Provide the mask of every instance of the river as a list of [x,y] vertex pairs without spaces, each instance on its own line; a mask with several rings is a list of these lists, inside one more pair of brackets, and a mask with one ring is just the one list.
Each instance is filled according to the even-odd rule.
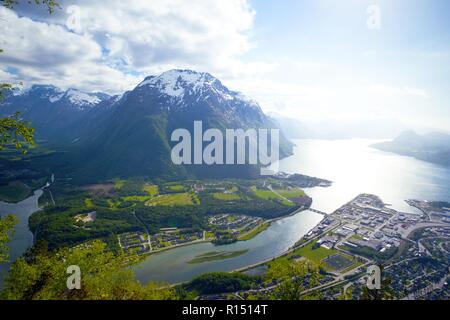
[[[313,208],[330,213],[361,193],[372,193],[380,196],[383,201],[392,205],[394,209],[410,212],[416,212],[414,208],[408,206],[404,200],[412,198],[421,199],[450,201],[450,169],[411,158],[375,150],[369,145],[379,141],[370,140],[353,139],[351,140],[297,140],[294,155],[280,162],[280,170],[289,173],[299,173],[331,180],[334,184],[328,188],[312,188],[304,190],[313,198]],[[289,248],[306,233],[321,221],[324,216],[308,211],[304,211],[295,215],[276,221],[265,231],[248,241],[222,246],[215,246],[210,243],[203,243],[182,247],[152,255],[133,268],[138,279],[143,283],[151,281],[161,281],[171,283],[186,281],[205,272],[234,270],[279,255]],[[37,210],[37,193],[34,196],[16,205],[0,203],[0,213],[17,213],[21,219],[20,232],[16,233],[17,240],[12,243],[12,257],[14,258],[21,254],[32,241],[31,235],[24,224],[33,210]],[[249,250],[244,254],[230,259],[193,264],[187,263],[197,256],[209,252],[223,250],[232,251]],[[1,266],[0,273],[4,270],[5,266]]]
[[[28,219],[31,214],[39,210],[38,201],[39,197],[42,195],[43,191],[39,189],[30,197],[18,203],[14,204],[0,202],[0,215],[3,216],[7,214],[15,214],[19,220],[17,225],[15,227],[15,231],[11,241],[9,244],[9,261],[13,261],[22,255],[33,243],[33,236],[28,227]],[[11,263],[4,263],[0,265],[0,288],[3,288],[4,277]]]

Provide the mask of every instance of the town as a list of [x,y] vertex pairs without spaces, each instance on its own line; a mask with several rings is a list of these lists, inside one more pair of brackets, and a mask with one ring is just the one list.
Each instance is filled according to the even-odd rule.
[[450,298],[448,282],[450,274],[450,224],[448,218],[448,203],[435,203],[426,201],[406,200],[411,206],[421,208],[419,213],[400,212],[383,203],[378,196],[367,194],[360,194],[354,199],[327,216],[282,256],[241,271],[245,275],[256,276],[262,279],[249,290],[242,290],[230,293],[219,293],[199,297],[203,299],[257,299],[282,297],[286,280],[273,270],[279,269],[281,265],[293,264],[301,262],[316,266],[320,269],[315,282],[311,281],[312,271],[289,278],[291,282],[300,280],[298,298],[343,299],[370,299],[366,286],[367,280],[367,268],[373,265],[380,266],[382,273],[384,298],[395,299],[446,299]]

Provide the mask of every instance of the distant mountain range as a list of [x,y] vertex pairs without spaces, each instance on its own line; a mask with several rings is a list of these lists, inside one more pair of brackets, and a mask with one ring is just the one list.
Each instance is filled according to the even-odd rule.
[[109,95],[101,93],[85,93],[75,89],[71,89],[64,91],[52,85],[34,85],[30,88],[25,90],[15,90],[6,95],[6,99],[1,105],[0,111],[4,116],[19,111],[24,119],[31,121],[37,133],[38,139],[52,140],[59,139],[61,134],[72,125],[80,121],[89,112],[111,98]]
[[405,131],[392,141],[379,143],[371,146],[380,150],[396,153],[402,155],[410,156],[418,159],[446,166],[450,166],[450,135],[435,132],[423,135],[419,135],[413,131]]
[[[237,92],[229,90],[217,79],[211,75],[190,70],[171,70],[156,76],[149,76],[134,89],[118,96],[111,96],[101,93],[86,93],[73,89],[63,91],[53,86],[35,85],[26,90],[10,92],[0,107],[3,116],[17,111],[36,128],[37,138],[45,140],[47,144],[70,152],[66,158],[73,169],[74,176],[90,177],[95,180],[117,177],[146,176],[166,178],[176,178],[198,176],[216,177],[245,176],[254,176],[258,168],[254,166],[228,166],[224,165],[202,166],[176,166],[172,163],[170,155],[173,144],[169,139],[172,131],[181,127],[193,132],[193,121],[202,120],[204,130],[211,128],[225,129],[278,128],[276,124],[264,114],[257,103]],[[291,156],[293,144],[281,134],[280,141],[281,146],[280,153],[281,157]]]
[[289,118],[273,113],[268,115],[273,118],[283,129],[287,137],[291,139],[323,139],[327,140],[356,138],[369,139],[391,139],[399,134],[407,128],[398,119],[385,118],[372,118],[369,116],[366,118],[342,119],[327,118],[319,119],[309,119],[305,118],[301,119]]

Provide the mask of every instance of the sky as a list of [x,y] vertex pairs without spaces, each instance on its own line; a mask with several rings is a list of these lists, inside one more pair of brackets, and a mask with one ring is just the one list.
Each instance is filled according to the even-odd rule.
[[28,85],[36,83],[56,85],[64,89],[71,87],[87,91],[99,91],[115,94],[132,89],[148,75],[157,74],[172,68],[191,69],[211,73],[231,89],[240,91],[258,101],[264,111],[279,116],[302,119],[360,120],[369,118],[398,120],[408,126],[450,130],[450,1],[444,0],[213,0],[163,0],[159,1],[85,0],[74,1],[60,0],[61,8],[50,16],[44,8],[24,3],[11,10],[0,8],[0,47],[5,51],[0,56],[0,80]]

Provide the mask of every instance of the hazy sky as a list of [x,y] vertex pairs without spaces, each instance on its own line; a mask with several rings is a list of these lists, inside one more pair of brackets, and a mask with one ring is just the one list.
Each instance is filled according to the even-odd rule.
[[335,118],[396,118],[407,124],[446,129],[450,129],[450,0],[225,0],[180,0],[172,1],[116,0],[104,1],[83,0],[79,1],[59,1],[63,7],[50,17],[44,10],[25,4],[12,11],[0,8],[0,45],[5,51],[0,57],[0,80],[21,81],[28,83],[51,83],[63,88],[74,87],[85,90],[118,93],[132,88],[146,76],[172,68],[187,68],[210,72],[232,89],[241,91],[257,100],[265,111],[302,119]]

